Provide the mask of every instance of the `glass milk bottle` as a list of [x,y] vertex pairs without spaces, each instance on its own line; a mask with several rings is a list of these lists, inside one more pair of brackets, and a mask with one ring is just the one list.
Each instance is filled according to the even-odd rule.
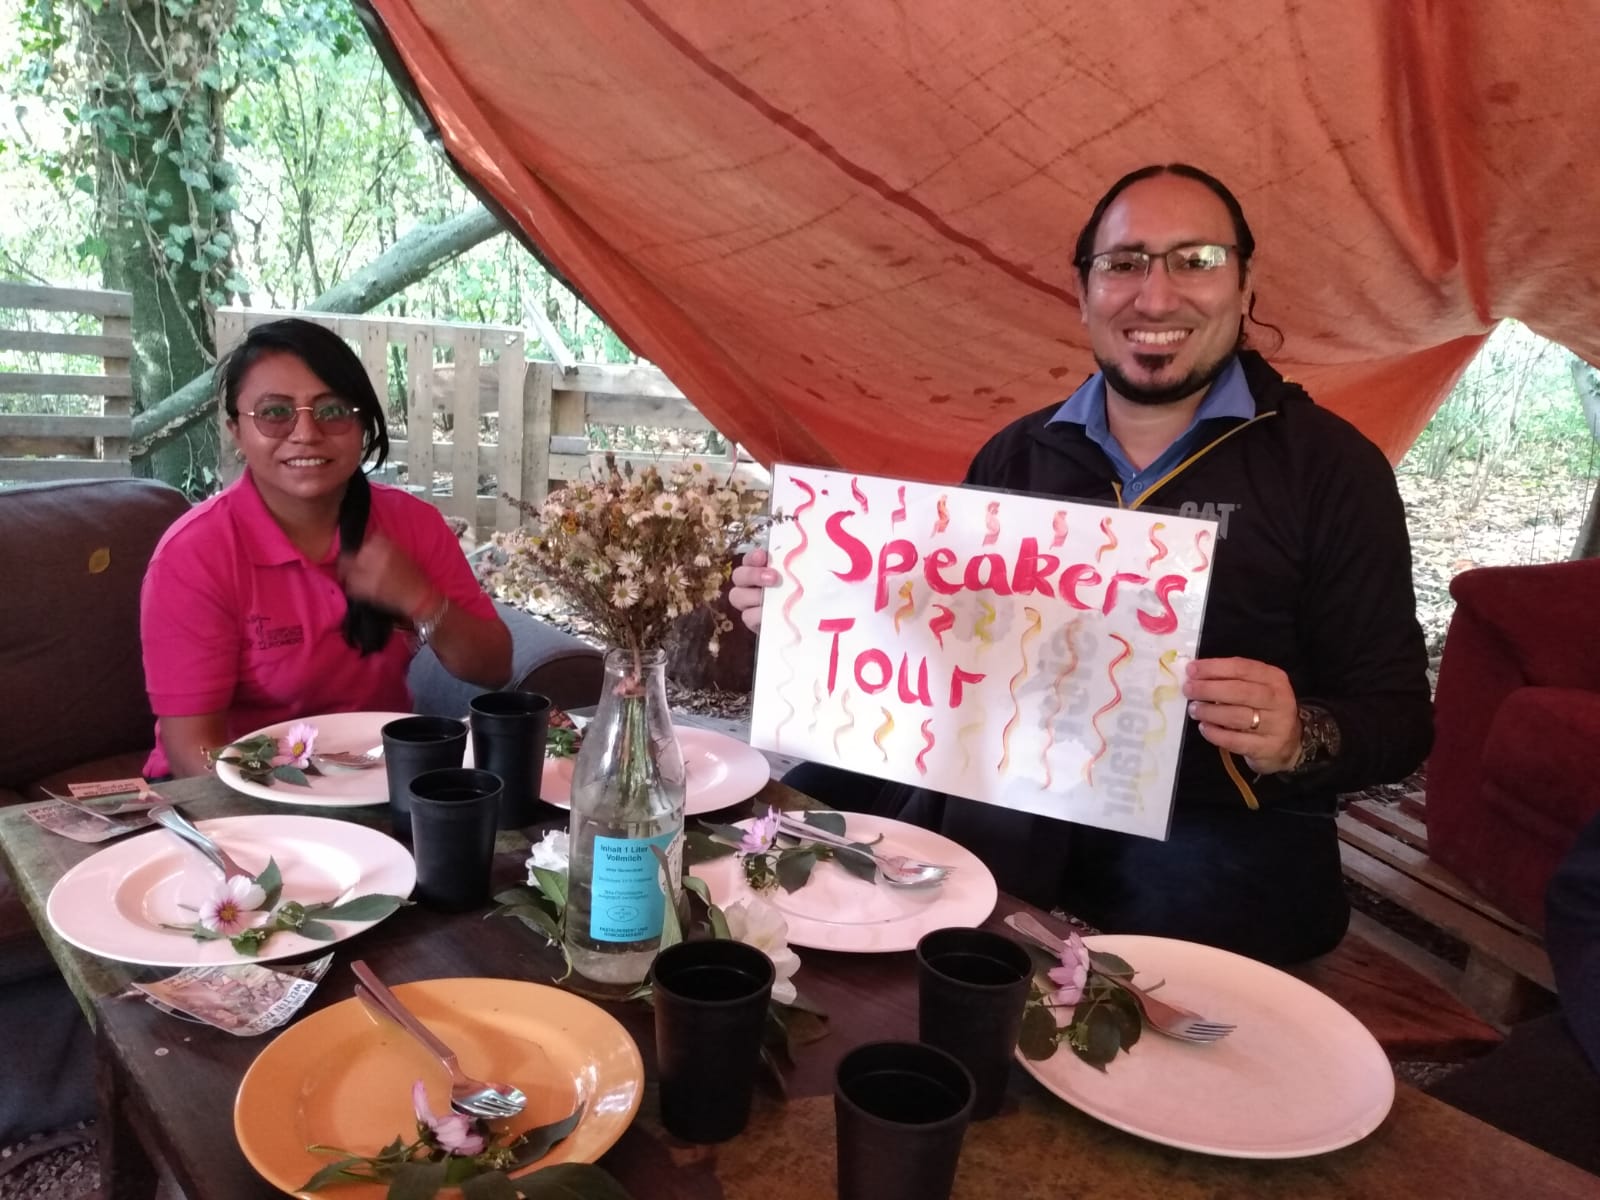
[[[665,690],[665,652],[657,650],[639,654],[612,649],[605,658],[605,680],[596,717],[586,729],[576,760],[571,788],[569,886],[564,943],[575,972],[594,982],[623,985],[642,982],[658,949],[666,902],[679,891],[686,778],[681,751],[673,730]],[[653,847],[667,858],[671,891],[663,891],[661,864]]]

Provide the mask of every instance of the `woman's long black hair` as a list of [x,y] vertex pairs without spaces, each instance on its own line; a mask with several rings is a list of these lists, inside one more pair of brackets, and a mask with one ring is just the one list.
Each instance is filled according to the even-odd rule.
[[[364,541],[371,505],[371,492],[365,469],[382,467],[390,450],[383,404],[375,392],[360,359],[337,333],[300,318],[285,318],[251,328],[243,340],[218,363],[215,376],[224,412],[237,423],[239,390],[249,369],[267,354],[288,353],[298,357],[330,391],[355,407],[364,432],[361,464],[348,481],[337,516],[342,555],[356,552]],[[342,631],[345,641],[364,656],[382,650],[395,628],[397,615],[376,605],[348,597]]]

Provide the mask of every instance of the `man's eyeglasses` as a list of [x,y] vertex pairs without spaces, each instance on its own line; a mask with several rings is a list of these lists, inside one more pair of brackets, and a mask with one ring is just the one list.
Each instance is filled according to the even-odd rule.
[[1198,243],[1177,246],[1163,252],[1151,252],[1134,249],[1116,249],[1090,256],[1086,261],[1090,274],[1103,281],[1125,281],[1142,280],[1148,276],[1153,260],[1163,260],[1168,276],[1176,283],[1202,280],[1226,265],[1238,249],[1235,245]]
[[340,399],[328,399],[313,405],[296,406],[284,401],[268,401],[259,405],[256,410],[240,413],[252,418],[258,431],[265,437],[280,439],[289,435],[295,427],[300,412],[310,412],[315,423],[324,433],[335,434],[347,432],[358,420],[359,412],[352,404]]

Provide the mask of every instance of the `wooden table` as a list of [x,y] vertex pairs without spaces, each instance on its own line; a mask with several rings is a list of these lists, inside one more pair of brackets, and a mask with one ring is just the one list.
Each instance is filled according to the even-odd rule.
[[[1600,1196],[1600,1180],[1403,1085],[1385,1125],[1364,1141],[1341,1151],[1301,1161],[1257,1162],[1208,1157],[1161,1147],[1111,1129],[1056,1100],[1018,1069],[1003,1115],[969,1130],[955,1194],[968,1200],[1081,1195],[1132,1200],[1258,1196],[1303,1199],[1438,1196],[1469,1200],[1521,1195],[1555,1198]],[[262,1200],[280,1194],[257,1176],[237,1148],[230,1123],[238,1080],[266,1042],[177,1021],[136,999],[120,998],[129,980],[164,974],[86,956],[52,936],[43,918],[44,901],[56,878],[94,850],[43,832],[18,809],[0,813],[0,851],[70,985],[96,1024],[100,1056],[102,1160],[115,1197],[147,1197],[154,1184],[144,1149],[165,1161],[190,1200]],[[915,972],[910,953],[864,956],[806,950],[800,979],[807,994],[832,1015],[829,1036],[806,1048],[787,1082],[789,1101],[764,1091],[747,1133],[719,1147],[686,1147],[660,1129],[651,1088],[638,1119],[603,1162],[639,1200],[808,1200],[833,1193],[831,1074],[842,1053],[863,1041],[915,1035]],[[556,974],[558,955],[518,922],[473,915],[446,917],[412,906],[336,950],[336,962],[306,1007],[311,1011],[350,996],[349,959],[358,953],[391,982],[450,976],[492,976],[547,981]],[[239,797],[210,778],[164,785],[162,792],[196,818],[259,812],[316,812]],[[654,1072],[649,1010],[639,1004],[611,1008],[640,1045],[650,1077]],[[504,834],[496,863],[497,883],[519,882],[526,841]],[[355,809],[336,814],[381,825],[383,809]],[[797,795],[773,783],[763,798],[793,804]],[[995,918],[1023,906],[1003,896]]]

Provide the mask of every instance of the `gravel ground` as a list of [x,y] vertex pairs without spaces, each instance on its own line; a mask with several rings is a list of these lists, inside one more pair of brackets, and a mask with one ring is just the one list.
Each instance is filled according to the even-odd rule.
[[92,1123],[88,1123],[51,1135],[40,1134],[27,1141],[0,1149],[0,1200],[86,1200],[95,1195],[99,1180]]

